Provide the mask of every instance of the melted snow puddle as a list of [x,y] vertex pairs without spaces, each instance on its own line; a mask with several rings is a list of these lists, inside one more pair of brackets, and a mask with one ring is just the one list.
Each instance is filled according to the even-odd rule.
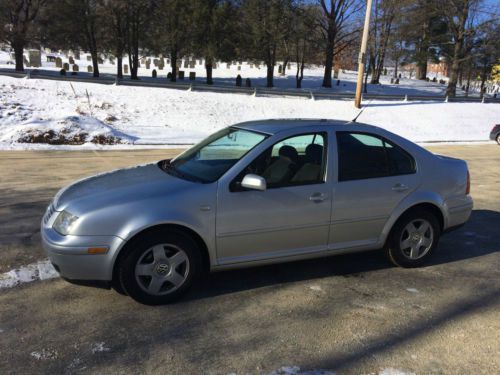
[[59,277],[59,275],[48,259],[14,269],[0,275],[0,289],[11,288],[24,283],[27,283],[39,280],[45,280]]

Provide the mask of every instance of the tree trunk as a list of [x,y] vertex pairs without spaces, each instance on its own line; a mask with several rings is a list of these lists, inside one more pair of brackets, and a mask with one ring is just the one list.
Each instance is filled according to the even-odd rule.
[[175,50],[174,49],[171,53],[171,82],[176,82],[177,70],[177,51]]
[[267,69],[267,87],[273,87],[274,69],[274,62],[272,61],[268,61],[267,63],[266,61]]
[[485,93],[486,93],[486,89],[485,85],[487,77],[487,73],[488,69],[487,65],[485,64],[481,73],[481,78],[480,93],[480,97],[483,98]]
[[206,77],[206,84],[208,85],[212,85],[213,83],[213,79],[212,75],[213,69],[213,65],[212,58],[210,57],[206,57],[205,59]]
[[91,54],[93,69],[93,77],[99,77],[99,72],[98,59],[97,52],[94,48],[92,51],[91,49]]
[[462,40],[461,38],[456,41],[454,48],[453,60],[451,65],[450,74],[448,85],[446,91],[446,96],[451,97],[456,97],[456,89],[458,78],[458,73],[460,65],[459,62],[462,49]]
[[325,61],[325,67],[323,81],[322,86],[324,87],[331,88],[332,86],[332,72],[334,52],[334,38],[329,37],[327,43],[327,45],[325,53],[326,58]]
[[303,57],[299,64],[299,62],[297,62],[296,82],[296,88],[300,89],[303,86],[301,85],[303,78],[304,67],[305,65]]
[[282,71],[282,75],[285,75],[286,74],[286,70],[288,62],[289,62],[289,58],[287,57],[286,57],[283,63]]
[[429,40],[429,20],[425,20],[422,26],[422,38],[418,46],[417,55],[416,74],[416,78],[420,80],[425,80],[427,76],[427,64],[428,60]]
[[122,62],[123,58],[122,55],[118,55],[120,56],[117,56],[117,78],[119,79],[123,79],[123,73]]
[[22,43],[15,43],[13,45],[15,56],[15,70],[18,71],[23,72],[24,70],[24,62],[23,53],[24,47]]

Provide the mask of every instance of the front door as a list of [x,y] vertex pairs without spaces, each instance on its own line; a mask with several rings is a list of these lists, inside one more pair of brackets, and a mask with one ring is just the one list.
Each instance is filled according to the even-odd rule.
[[[294,255],[322,250],[327,246],[331,209],[331,186],[326,177],[327,153],[327,134],[322,132],[297,135],[281,140],[265,151],[244,169],[228,186],[223,184],[219,185],[216,222],[217,255],[220,264],[227,264]],[[267,187],[266,191],[245,190],[238,185],[247,173],[258,174],[266,179]]]

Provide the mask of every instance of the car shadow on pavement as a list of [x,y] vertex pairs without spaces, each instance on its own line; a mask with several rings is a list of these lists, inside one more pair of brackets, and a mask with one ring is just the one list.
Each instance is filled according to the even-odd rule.
[[[393,267],[380,250],[359,253],[347,254],[286,263],[218,272],[205,276],[201,282],[191,290],[184,300],[200,299],[264,287],[334,276],[349,277],[363,277],[364,273]],[[492,253],[500,251],[500,212],[488,210],[473,210],[470,218],[466,225],[452,232],[442,236],[438,247],[426,267],[449,264],[460,261],[465,261]]]

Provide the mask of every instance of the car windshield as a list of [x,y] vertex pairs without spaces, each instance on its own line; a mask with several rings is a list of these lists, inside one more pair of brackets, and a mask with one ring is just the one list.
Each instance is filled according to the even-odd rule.
[[213,182],[218,179],[247,153],[266,138],[267,135],[251,131],[244,130],[236,128],[225,128],[212,135],[200,143],[189,149],[174,159],[169,163],[164,165],[163,169],[169,173],[185,179],[206,183]]

